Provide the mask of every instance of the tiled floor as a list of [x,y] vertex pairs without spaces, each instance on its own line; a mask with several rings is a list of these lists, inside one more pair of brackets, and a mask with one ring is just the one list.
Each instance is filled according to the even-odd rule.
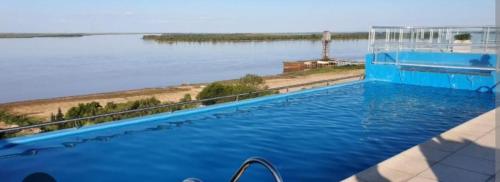
[[452,129],[424,143],[411,148],[397,155],[344,180],[347,182],[359,181],[363,182],[394,181],[429,182],[435,181],[456,182],[468,182],[495,181],[495,174],[500,174],[495,167],[495,151],[499,150],[495,142],[497,126],[495,122],[495,109]]

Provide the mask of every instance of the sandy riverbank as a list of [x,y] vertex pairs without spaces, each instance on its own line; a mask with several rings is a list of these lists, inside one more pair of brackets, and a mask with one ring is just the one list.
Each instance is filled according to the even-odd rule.
[[[94,101],[98,102],[104,106],[107,102],[122,103],[146,98],[155,97],[163,102],[168,101],[178,102],[185,94],[191,94],[194,98],[203,88],[207,84],[195,84],[193,85],[184,85],[172,87],[160,88],[153,88],[115,92],[76,96],[49,99],[26,101],[0,104],[0,109],[5,109],[11,112],[46,119],[50,117],[51,113],[56,113],[59,107],[65,113],[70,108],[76,106],[80,103],[86,103]],[[341,70],[333,72],[321,73],[299,76],[291,76],[283,75],[267,77],[265,78],[265,82],[268,87],[272,88],[318,81],[349,76],[359,75],[364,73],[363,69],[357,70]],[[352,81],[352,79],[344,81]]]

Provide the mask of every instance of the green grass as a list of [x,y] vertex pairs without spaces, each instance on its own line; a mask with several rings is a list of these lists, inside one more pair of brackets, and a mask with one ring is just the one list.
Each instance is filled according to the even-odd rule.
[[11,113],[5,110],[0,110],[0,121],[5,123],[8,124],[14,124],[20,126],[25,126],[35,124],[37,123],[37,118],[30,117],[25,115],[22,115]]
[[[31,117],[24,115],[22,115],[11,113],[5,110],[0,109],[0,122],[11,125],[26,126],[30,125],[37,124],[39,120],[38,118]],[[5,138],[18,136],[21,134],[15,133],[11,134],[0,134],[0,139],[3,138]]]
[[347,65],[345,66],[327,67],[312,69],[301,71],[286,73],[282,75],[287,76],[305,76],[315,74],[325,73],[336,72],[343,72],[353,70],[358,70],[363,69],[366,67],[363,65]]

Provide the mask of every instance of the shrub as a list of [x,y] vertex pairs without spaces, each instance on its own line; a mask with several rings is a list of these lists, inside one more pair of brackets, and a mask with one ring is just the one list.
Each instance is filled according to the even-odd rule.
[[[149,107],[160,105],[161,101],[153,97],[151,98],[138,100],[134,101],[130,101],[126,103],[117,104],[112,102],[108,102],[103,108],[98,102],[81,103],[77,106],[69,109],[66,114],[66,119],[73,119],[92,116],[109,113],[130,110],[132,110]],[[128,118],[135,117],[147,114],[152,114],[162,112],[164,112],[169,109],[157,109],[155,110],[138,112],[112,116],[83,121],[80,124],[86,125],[96,123],[100,123],[115,120]],[[72,123],[67,123],[60,126],[61,128],[72,127]]]
[[[155,106],[162,104],[160,100],[153,97],[151,98],[143,99],[135,101],[131,101],[124,103],[118,103],[108,102],[103,108],[98,102],[82,103],[78,104],[78,106],[73,107],[68,110],[65,115],[64,115],[59,107],[57,114],[51,114],[50,121],[60,121],[66,119],[74,119],[116,112],[134,109],[138,109]],[[189,108],[196,107],[196,104],[190,104],[185,106],[174,106],[154,109],[146,111],[122,114],[106,117],[82,121],[78,121],[77,124],[81,126],[110,121],[135,117],[146,115],[178,110]],[[21,126],[32,125],[40,122],[36,118],[10,113],[4,110],[0,110],[0,121],[10,124],[15,124]],[[39,128],[44,132],[74,127],[75,123],[72,122],[68,123],[63,123],[55,125],[46,126]],[[27,134],[19,132],[17,133],[0,135],[0,138],[5,137],[9,137]],[[191,101],[191,95],[187,94],[180,101]],[[173,104],[173,102],[167,102],[163,104]]]
[[97,115],[102,107],[98,102],[91,102],[89,103],[80,103],[77,107],[73,107],[68,110],[66,114],[66,119],[73,119],[83,117],[85,117]]
[[60,121],[64,120],[64,115],[59,107],[57,113],[54,117],[55,121]]
[[134,101],[129,103],[129,107],[128,110],[133,110],[137,109],[150,107],[155,106],[161,104],[161,103],[162,102],[154,97],[150,97],[152,98],[145,99]]
[[[212,83],[207,86],[198,94],[197,98],[201,100],[232,95],[242,94],[247,93],[251,94],[240,96],[239,99],[243,99],[254,98],[259,96],[271,94],[273,92],[267,92],[251,93],[253,92],[261,91],[266,88],[261,85],[264,83],[264,79],[256,75],[249,74],[241,78],[235,83],[229,83],[225,84],[218,82]],[[204,101],[201,103],[204,105],[211,105],[219,103],[234,101],[237,98],[232,97],[230,98],[226,98],[214,100]]]
[[179,102],[188,102],[192,101],[192,98],[190,94],[185,94],[184,97],[179,100]]
[[[228,85],[225,85],[221,83],[216,82],[211,84],[210,84],[203,89],[198,95],[197,97],[200,101],[201,100],[231,95],[233,92],[233,87]],[[215,100],[203,101],[202,104],[205,105],[211,105],[222,102],[224,101],[220,98],[219,100]],[[226,100],[228,99],[223,99]]]
[[23,126],[32,125],[38,123],[36,119],[25,115],[20,115],[12,113],[9,112],[4,110],[0,110],[0,121],[4,122],[7,124],[14,124],[19,126]]
[[[184,97],[179,100],[179,102],[188,102],[192,101],[192,98],[190,94],[185,94]],[[183,108],[181,109],[187,109],[194,108],[198,105],[195,103],[191,103],[193,104],[185,104],[179,107]]]
[[471,34],[469,33],[466,33],[462,34],[458,34],[454,36],[455,41],[456,40],[460,40],[462,41],[466,40],[470,40],[471,38]]
[[248,74],[243,77],[239,79],[239,83],[243,85],[249,85],[256,86],[260,85],[264,83],[264,79],[258,75]]

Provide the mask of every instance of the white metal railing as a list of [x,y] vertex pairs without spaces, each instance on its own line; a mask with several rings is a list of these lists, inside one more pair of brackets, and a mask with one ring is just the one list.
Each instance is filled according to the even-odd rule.
[[[389,26],[374,26],[370,28],[369,37],[369,44],[368,51],[374,55],[373,63],[378,63],[378,55],[381,53],[391,53],[395,54],[393,62],[386,62],[383,64],[401,64],[400,56],[400,52],[453,52],[468,53],[495,54],[498,45],[496,34],[500,29],[500,27],[491,26],[479,27],[411,27]],[[494,70],[497,68],[491,68],[475,67],[474,69]],[[457,36],[466,36],[464,40]],[[464,69],[469,68],[465,65]],[[442,67],[447,65],[438,65]]]

